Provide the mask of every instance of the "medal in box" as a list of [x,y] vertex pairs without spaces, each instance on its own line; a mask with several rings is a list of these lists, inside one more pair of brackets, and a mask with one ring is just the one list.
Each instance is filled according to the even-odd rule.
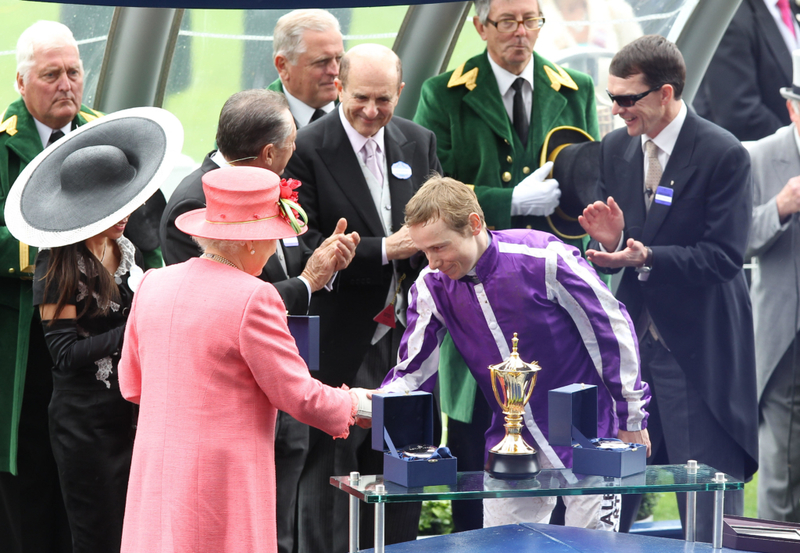
[[639,444],[629,444],[616,439],[604,438],[597,438],[597,385],[573,384],[548,391],[549,444],[559,446],[571,446],[573,455],[573,472],[586,475],[595,475],[620,478],[646,471],[646,446]]
[[412,392],[404,394],[372,394],[372,449],[384,452],[384,479],[408,487],[418,487],[434,485],[455,485],[457,481],[457,461],[446,448],[438,448],[433,445],[434,407],[432,394],[425,392]]

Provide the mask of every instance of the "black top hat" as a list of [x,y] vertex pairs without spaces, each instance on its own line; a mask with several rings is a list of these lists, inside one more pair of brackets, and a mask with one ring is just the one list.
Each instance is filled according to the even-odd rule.
[[561,194],[559,205],[553,214],[546,217],[552,232],[563,239],[578,240],[587,235],[578,222],[578,216],[582,214],[586,206],[595,201],[595,184],[599,175],[600,143],[595,141],[587,132],[575,127],[564,126],[555,128],[548,133],[543,144],[540,161],[540,166],[549,161],[554,161],[552,177],[558,181]]
[[158,189],[170,172],[183,143],[183,130],[176,116],[160,108],[133,108],[99,118],[75,130],[40,153],[22,172],[11,188],[5,207],[5,218],[8,229],[20,241],[39,247],[58,247],[79,242],[106,230],[130,214],[147,200]]

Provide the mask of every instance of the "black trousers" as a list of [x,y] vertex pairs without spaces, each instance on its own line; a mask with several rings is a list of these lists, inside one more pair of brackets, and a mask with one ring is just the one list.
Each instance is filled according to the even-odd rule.
[[279,411],[277,416],[275,446],[276,492],[276,516],[278,549],[278,553],[291,553],[295,552],[297,499],[299,482],[307,456],[309,444],[309,433],[310,427],[296,420],[289,414]]
[[[682,464],[691,459],[710,466],[743,481],[745,469],[745,453],[713,415],[699,393],[693,388],[672,354],[647,332],[640,343],[640,353],[642,368],[642,379],[650,385],[652,397],[649,407],[648,430],[653,450],[647,464]],[[696,540],[711,543],[713,535],[713,515],[714,493],[697,493],[697,509]],[[725,492],[724,509],[725,514],[743,515],[744,506],[744,491],[739,491]],[[682,524],[685,530],[686,493],[676,494]],[[631,498],[635,496],[623,496],[623,500]],[[630,511],[636,512],[629,506]]]

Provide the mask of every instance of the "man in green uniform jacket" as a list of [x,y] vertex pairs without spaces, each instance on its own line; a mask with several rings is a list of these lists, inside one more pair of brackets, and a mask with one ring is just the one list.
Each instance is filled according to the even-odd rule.
[[8,231],[3,213],[9,190],[20,173],[46,146],[77,127],[97,118],[100,114],[81,104],[84,74],[77,45],[69,29],[60,23],[40,20],[22,33],[17,45],[17,69],[16,84],[21,97],[9,105],[0,117],[0,500],[0,540],[8,545],[8,550],[57,551],[64,541],[71,551],[68,534],[59,544],[57,507],[63,509],[57,475],[51,453],[47,425],[47,406],[52,388],[50,369],[52,362],[46,347],[38,317],[34,317],[31,282],[36,249],[18,241]]
[[[473,24],[487,45],[487,50],[467,61],[453,71],[431,78],[424,83],[414,121],[434,132],[437,138],[437,153],[445,174],[473,186],[490,229],[529,228],[552,232],[546,218],[557,206],[560,192],[555,181],[547,178],[547,168],[534,175],[541,164],[541,150],[547,134],[558,126],[576,127],[599,140],[593,81],[589,76],[551,63],[532,51],[543,21],[537,0],[476,0]],[[451,438],[458,440],[459,425],[453,419],[468,423],[472,420],[476,385],[448,334],[440,350],[440,384],[442,408],[450,417]],[[487,429],[487,422],[476,420],[473,427],[462,431],[468,436]],[[565,240],[583,251],[585,240]],[[488,416],[484,406],[476,405],[476,417]],[[460,530],[476,526],[476,522],[456,528]],[[516,113],[521,113],[525,121],[515,120]],[[477,470],[479,466],[469,466],[461,470]]]

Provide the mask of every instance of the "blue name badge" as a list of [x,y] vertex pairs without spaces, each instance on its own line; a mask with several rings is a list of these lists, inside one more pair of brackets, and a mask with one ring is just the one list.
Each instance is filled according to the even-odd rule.
[[297,237],[291,237],[287,238],[281,239],[285,247],[295,247],[299,245],[299,242]]
[[667,187],[659,186],[656,191],[654,200],[656,203],[668,206],[671,205],[673,197],[673,189]]

